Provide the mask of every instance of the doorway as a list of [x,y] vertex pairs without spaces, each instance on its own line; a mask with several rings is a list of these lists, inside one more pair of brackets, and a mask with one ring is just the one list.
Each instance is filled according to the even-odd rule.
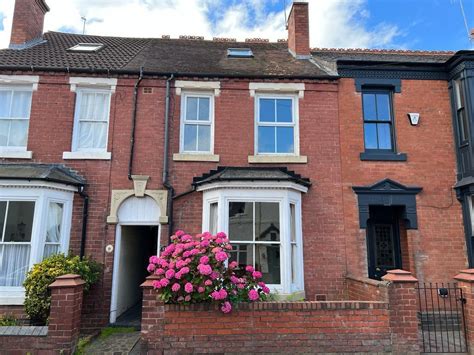
[[140,326],[142,303],[142,291],[140,286],[145,280],[148,275],[147,269],[149,257],[158,254],[158,244],[159,226],[146,226],[118,225],[117,230],[116,247],[111,310],[110,322],[118,326],[134,326],[138,328]]
[[370,217],[367,226],[367,240],[368,262],[368,274],[369,278],[379,280],[386,274],[388,270],[398,269],[402,269],[402,262],[400,242],[400,208],[394,207],[374,206],[370,206]]

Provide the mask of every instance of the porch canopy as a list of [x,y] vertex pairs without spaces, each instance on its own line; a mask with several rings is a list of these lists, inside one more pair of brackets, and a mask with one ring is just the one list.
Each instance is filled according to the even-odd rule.
[[38,181],[43,181],[79,187],[86,184],[85,180],[70,169],[63,165],[55,164],[0,164],[0,180],[15,180]]

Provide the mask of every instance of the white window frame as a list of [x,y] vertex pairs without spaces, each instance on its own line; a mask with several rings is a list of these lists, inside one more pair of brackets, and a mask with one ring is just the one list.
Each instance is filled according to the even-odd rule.
[[27,144],[23,147],[16,147],[0,146],[0,158],[25,159],[32,159],[32,152],[27,150],[28,143],[32,104],[34,93],[38,88],[39,76],[20,75],[0,75],[0,90],[11,91],[19,90],[24,91],[31,91],[30,113],[28,118],[27,139]]
[[[299,125],[299,96],[296,94],[286,94],[264,93],[255,93],[255,103],[254,136],[254,151],[256,156],[274,156],[278,157],[283,156],[300,156]],[[293,127],[294,131],[294,153],[270,153],[266,152],[262,153],[258,150],[258,127]],[[283,99],[292,99],[292,110],[293,122],[290,123],[286,122],[260,122],[260,99],[270,99],[274,100]]]
[[[302,205],[301,192],[305,192],[308,190],[302,188],[293,189],[294,185],[288,185],[276,183],[270,183],[262,184],[260,188],[254,188],[238,184],[227,184],[223,183],[215,185],[205,185],[197,190],[203,192],[203,218],[202,223],[203,231],[209,230],[210,212],[210,204],[218,202],[217,230],[228,234],[229,228],[229,202],[268,202],[279,203],[280,207],[280,230],[281,284],[273,285],[268,285],[272,292],[276,292],[280,296],[285,297],[293,294],[297,294],[304,298],[303,246],[302,223]],[[291,267],[290,208],[290,204],[295,204],[295,224],[297,248],[297,260],[295,273],[297,277],[294,283],[292,283]]]
[[[32,230],[29,269],[35,264],[41,261],[43,257],[46,234],[47,222],[50,202],[57,202],[63,204],[63,215],[61,232],[60,249],[60,253],[67,253],[69,246],[72,215],[73,198],[75,189],[57,184],[43,183],[31,183],[5,180],[0,183],[0,201],[28,201],[35,202]],[[0,305],[22,305],[24,301],[25,293],[24,287],[20,287],[0,286]]]
[[[201,155],[214,155],[214,141],[215,119],[215,96],[211,92],[193,91],[183,91],[181,95],[180,129],[180,154]],[[204,125],[202,126],[209,125],[210,127],[210,151],[189,151],[184,149],[184,128],[186,124],[191,125]],[[207,98],[209,99],[209,121],[190,120],[186,120],[187,99],[188,97]]]

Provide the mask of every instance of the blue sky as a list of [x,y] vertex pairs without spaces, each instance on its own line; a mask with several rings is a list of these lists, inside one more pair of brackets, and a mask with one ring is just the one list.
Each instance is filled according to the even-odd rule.
[[[241,40],[250,37],[269,38],[273,40],[286,37],[284,26],[285,2],[288,7],[292,0],[46,0],[51,9],[46,18],[45,29],[57,31],[82,32],[81,15],[88,18],[87,30],[89,34],[145,37],[158,37],[164,34],[170,34],[173,38],[183,34],[202,35],[209,39],[215,36],[235,37]],[[467,35],[460,7],[460,0],[310,0],[311,42],[312,47],[353,47],[437,50],[455,50],[472,48]],[[8,43],[14,0],[0,0],[0,47],[6,47]],[[474,27],[474,0],[462,0],[470,29]]]

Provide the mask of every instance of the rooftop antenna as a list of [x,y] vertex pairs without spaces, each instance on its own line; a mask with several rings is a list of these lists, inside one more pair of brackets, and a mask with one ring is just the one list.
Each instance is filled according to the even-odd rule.
[[288,29],[288,23],[286,10],[287,6],[287,0],[284,0],[284,9],[285,25],[286,29]]
[[84,35],[85,33],[85,31],[87,19],[86,17],[82,16],[81,19],[83,22],[83,30],[82,34]]
[[463,0],[459,0],[461,10],[464,22],[465,28],[467,33],[468,39],[471,44],[471,47],[474,43],[474,30],[473,28],[470,32],[469,28],[467,18],[465,13],[463,4]]

